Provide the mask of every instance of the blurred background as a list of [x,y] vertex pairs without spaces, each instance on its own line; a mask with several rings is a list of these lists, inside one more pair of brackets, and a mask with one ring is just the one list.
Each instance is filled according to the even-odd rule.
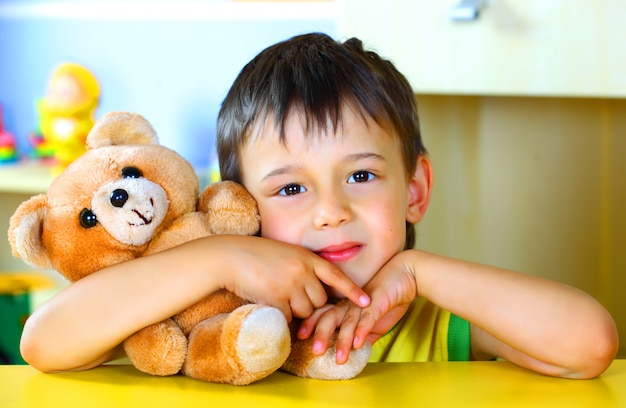
[[234,2],[221,0],[169,2],[132,0],[123,2],[35,0],[15,1],[0,0],[0,103],[4,106],[5,126],[16,135],[21,152],[29,149],[27,137],[37,126],[35,101],[45,95],[48,82],[54,67],[65,62],[76,62],[90,69],[100,83],[101,95],[96,117],[113,110],[133,111],[142,114],[151,122],[159,134],[162,143],[176,150],[198,167],[208,166],[215,130],[216,114],[222,100],[235,77],[246,62],[268,45],[302,32],[321,31],[336,35],[335,5],[325,2],[294,5],[284,3]]
[[[36,102],[45,95],[51,72],[59,63],[72,62],[86,66],[99,81],[101,95],[95,117],[114,110],[132,110],[145,116],[155,127],[163,144],[180,152],[202,173],[214,166],[213,145],[216,117],[222,99],[239,70],[261,49],[294,35],[319,30],[339,39],[358,35],[368,47],[391,59],[413,84],[418,102],[424,138],[434,164],[435,186],[428,215],[418,227],[418,246],[433,252],[494,265],[562,281],[585,290],[598,299],[615,316],[622,339],[626,336],[626,163],[626,13],[619,0],[492,0],[486,1],[426,0],[216,1],[14,1],[0,0],[0,101],[4,114],[4,130],[14,135],[20,156],[29,156],[30,136],[38,127]],[[46,188],[51,176],[20,161],[0,165],[0,230],[8,229],[8,218],[20,202]],[[30,272],[29,268],[11,257],[7,244],[0,242],[0,272]],[[52,290],[31,292],[35,304],[64,284],[57,281]],[[619,357],[626,358],[623,346]]]

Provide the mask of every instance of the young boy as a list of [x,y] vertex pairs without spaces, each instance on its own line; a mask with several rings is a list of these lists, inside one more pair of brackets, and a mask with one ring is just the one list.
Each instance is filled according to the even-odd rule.
[[[218,122],[218,147],[223,178],[242,182],[258,202],[262,222],[261,237],[219,236],[198,240],[155,255],[116,265],[75,283],[34,312],[24,328],[21,353],[30,364],[44,371],[86,369],[112,359],[124,338],[147,325],[169,317],[217,289],[225,288],[250,301],[277,306],[288,317],[305,318],[299,336],[315,336],[314,352],[324,352],[331,332],[340,326],[340,343],[337,349],[337,362],[344,362],[351,347],[361,347],[366,340],[374,343],[373,361],[397,361],[506,358],[522,366],[553,376],[588,378],[601,374],[614,358],[618,343],[615,325],[609,314],[591,297],[569,286],[522,274],[446,258],[413,249],[414,229],[428,207],[432,182],[431,165],[421,141],[413,92],[403,76],[389,63],[373,53],[364,51],[358,39],[339,44],[321,33],[296,37],[266,49],[243,69],[224,102]],[[169,276],[171,269],[185,263],[184,275]],[[332,297],[329,302],[321,279]]]
[[315,332],[314,352],[325,352],[330,335],[340,327],[337,361],[345,363],[351,346],[361,347],[367,339],[374,343],[373,361],[408,361],[506,358],[520,365],[549,375],[580,378],[594,377],[603,371],[614,358],[618,345],[614,321],[600,305],[584,293],[561,284],[511,272],[445,258],[414,250],[414,225],[420,221],[428,207],[432,182],[431,166],[422,143],[414,95],[405,78],[389,62],[364,49],[356,38],[341,44],[322,34],[301,35],[266,49],[243,69],[224,101],[218,120],[218,148],[222,177],[242,183],[257,200],[262,221],[261,236],[302,246],[335,264],[373,297],[369,308],[351,307],[348,301],[318,309],[301,326],[299,337],[306,338]]

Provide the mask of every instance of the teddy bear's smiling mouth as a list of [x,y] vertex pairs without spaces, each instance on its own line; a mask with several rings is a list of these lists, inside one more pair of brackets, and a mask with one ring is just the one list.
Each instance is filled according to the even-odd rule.
[[133,223],[129,222],[128,224],[131,226],[139,226],[148,225],[152,223],[153,217],[147,218],[149,217],[144,216],[142,213],[135,209],[131,210],[144,222],[142,223]]

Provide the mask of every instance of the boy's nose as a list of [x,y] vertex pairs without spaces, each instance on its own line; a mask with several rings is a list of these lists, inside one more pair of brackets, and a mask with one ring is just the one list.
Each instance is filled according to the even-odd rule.
[[336,227],[345,223],[349,222],[351,218],[351,214],[349,202],[345,197],[338,193],[334,192],[330,192],[318,197],[318,203],[314,218],[314,224],[316,228],[320,229]]

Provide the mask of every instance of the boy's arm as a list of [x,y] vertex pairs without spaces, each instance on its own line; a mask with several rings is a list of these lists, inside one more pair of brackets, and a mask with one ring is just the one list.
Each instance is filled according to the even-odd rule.
[[564,284],[502,269],[443,257],[416,250],[407,250],[390,260],[369,284],[372,301],[371,306],[365,309],[356,330],[356,345],[360,346],[375,323],[390,310],[404,304],[411,295],[423,297],[472,323],[472,354],[475,359],[502,357],[522,366],[548,375],[575,378],[592,378],[603,372],[615,357],[618,345],[616,326],[611,316],[596,300],[582,291]]
[[326,293],[321,281],[336,288],[357,303],[366,306],[369,301],[367,295],[336,267],[303,248],[257,237],[221,235],[197,240],[160,253],[109,267],[72,284],[35,311],[25,324],[21,342],[23,358],[40,371],[56,371],[86,369],[103,363],[114,357],[115,349],[123,340],[143,327],[170,317],[218,289],[225,288],[250,301],[278,307],[290,321],[292,316],[305,317],[326,302]]

